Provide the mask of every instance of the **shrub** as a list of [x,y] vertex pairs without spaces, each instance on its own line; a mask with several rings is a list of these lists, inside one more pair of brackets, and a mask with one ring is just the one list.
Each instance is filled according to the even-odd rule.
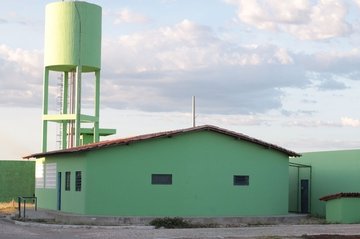
[[154,228],[191,228],[196,226],[187,221],[182,218],[178,217],[173,218],[167,217],[163,218],[157,218],[151,221],[150,224],[151,225],[156,227]]

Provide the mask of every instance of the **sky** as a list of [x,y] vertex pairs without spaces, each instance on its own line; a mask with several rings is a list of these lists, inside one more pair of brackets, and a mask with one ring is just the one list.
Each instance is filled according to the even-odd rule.
[[[196,96],[196,125],[211,124],[241,133],[299,152],[360,148],[360,115],[359,104],[360,82],[360,0],[196,0],[147,0],[97,1],[88,1],[100,5],[102,10],[101,111],[100,127],[117,129],[117,134],[106,139],[127,137],[147,133],[192,127],[191,106],[192,96]],[[41,152],[41,122],[45,5],[54,1],[29,0],[2,0],[0,11],[0,159],[18,159],[28,154]],[[55,100],[58,93],[57,86],[59,76],[55,75],[52,83],[51,98]],[[56,149],[57,128],[55,124],[48,138],[53,139],[52,149]],[[86,97],[83,101],[83,110],[88,112]],[[56,103],[52,107],[56,111]]]

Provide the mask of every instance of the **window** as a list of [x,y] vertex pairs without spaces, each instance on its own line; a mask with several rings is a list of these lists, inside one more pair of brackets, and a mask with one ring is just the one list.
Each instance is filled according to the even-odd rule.
[[65,172],[65,191],[70,191],[70,183],[71,173],[69,172]]
[[234,175],[233,184],[239,186],[248,186],[249,184],[249,176],[238,175]]
[[151,184],[152,182],[152,184],[163,185],[172,185],[172,174],[152,174]]
[[81,171],[76,171],[75,176],[75,190],[77,191],[81,191],[82,183],[82,178]]
[[45,171],[44,169],[45,175],[45,188],[50,189],[55,189],[56,187],[56,178],[57,172],[56,163],[49,163],[45,164]]

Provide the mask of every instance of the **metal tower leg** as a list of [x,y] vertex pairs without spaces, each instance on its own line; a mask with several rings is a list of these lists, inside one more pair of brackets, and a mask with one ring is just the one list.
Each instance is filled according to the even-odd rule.
[[[62,100],[63,98],[62,107],[62,114],[64,115],[69,113],[68,110],[68,100],[69,82],[69,72],[64,72],[63,81],[63,90],[62,95],[63,93]],[[63,121],[62,124],[62,146],[61,144],[62,149],[66,149],[67,147],[68,128],[68,121]]]
[[81,119],[81,82],[82,68],[81,66],[77,66],[76,69],[76,88],[75,107],[75,112],[76,116],[75,125],[75,146],[80,146],[80,137]]
[[[44,118],[44,116],[48,114],[48,102],[49,92],[48,94],[49,86],[49,69],[47,68],[45,68],[44,75],[43,94],[43,116]],[[47,144],[48,126],[48,121],[43,118],[42,120],[42,131],[43,135],[42,140],[42,152],[46,152],[47,150]]]
[[100,137],[99,136],[99,127],[100,103],[100,70],[96,70],[98,71],[95,71],[95,113],[94,111],[96,120],[94,123],[94,141],[92,142],[98,142]]

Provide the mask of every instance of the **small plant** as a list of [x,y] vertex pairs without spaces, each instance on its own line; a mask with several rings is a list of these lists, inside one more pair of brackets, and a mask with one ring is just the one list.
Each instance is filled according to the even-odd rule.
[[269,226],[275,225],[277,224],[266,222],[250,222],[252,223],[248,223],[247,226],[250,227],[254,227]]
[[154,228],[189,228],[193,227],[191,223],[187,221],[182,218],[178,217],[173,218],[167,217],[163,218],[157,218],[151,221],[150,224],[151,225],[156,227]]
[[151,225],[158,229],[159,228],[214,228],[219,226],[216,224],[207,224],[197,223],[193,223],[184,219],[180,217],[175,217],[173,218],[167,217],[163,218],[157,218],[151,221],[150,224]]

